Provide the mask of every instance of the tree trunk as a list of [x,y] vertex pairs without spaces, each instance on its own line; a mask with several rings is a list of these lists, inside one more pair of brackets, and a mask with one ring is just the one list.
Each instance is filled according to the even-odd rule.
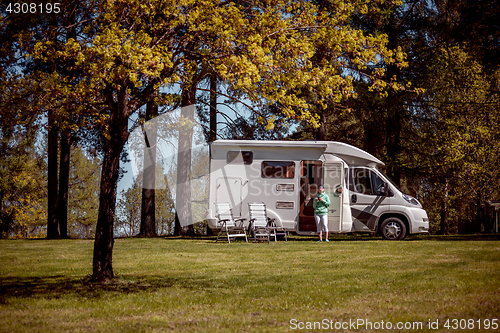
[[[386,145],[388,161],[387,166],[387,173],[389,177],[396,185],[400,186],[401,180],[401,170],[400,157],[402,149],[401,142],[402,120],[401,112],[403,112],[404,107],[399,104],[399,99],[397,93],[389,89],[389,94],[384,103],[386,107],[387,117],[386,130],[387,138]],[[390,18],[388,25],[388,36],[389,38],[387,47],[391,49],[396,49],[399,43],[397,25],[394,12]],[[398,68],[394,65],[388,65],[386,72],[386,80],[389,81],[393,76],[398,74]]]
[[51,239],[55,239],[60,237],[57,209],[58,201],[58,169],[57,171],[58,163],[57,159],[58,151],[58,129],[55,125],[54,116],[54,111],[49,109],[48,118],[48,134],[47,153],[48,157],[47,172],[47,189],[48,209],[47,232],[47,238]]
[[386,103],[388,109],[387,132],[387,146],[386,144],[388,159],[387,172],[389,177],[396,185],[400,186],[401,182],[400,160],[401,150],[401,119],[400,110],[395,106],[390,104],[390,100],[394,101],[397,98],[390,92],[388,100]]
[[102,174],[100,190],[101,190],[99,207],[98,220],[96,227],[96,233],[94,245],[93,264],[93,273],[92,280],[97,281],[101,281],[113,278],[112,259],[112,254],[114,242],[113,225],[115,209],[116,185],[118,178],[119,161],[118,144],[116,144],[112,147],[108,147],[102,166]]
[[105,153],[102,166],[99,209],[94,246],[93,261],[93,270],[92,281],[102,281],[110,279],[114,277],[112,266],[112,256],[114,241],[113,229],[115,217],[115,210],[117,190],[117,185],[120,168],[120,159],[124,145],[127,140],[129,135],[128,128],[128,110],[126,105],[127,97],[126,93],[123,93],[124,96],[120,96],[121,103],[117,108],[112,110],[109,123],[110,128],[109,137],[105,142]]
[[[179,138],[178,149],[179,149],[177,165],[176,202],[176,214],[174,235],[189,236],[194,235],[194,230],[192,218],[191,201],[191,152],[192,144],[193,126],[179,131]],[[194,122],[195,99],[197,87],[195,83],[190,86],[183,86],[181,106],[181,116],[189,121]]]
[[[66,129],[61,133],[60,152],[59,181],[58,205],[57,209],[59,229],[61,238],[68,238],[68,220],[67,222],[68,213],[69,177],[70,173],[70,159],[71,129]],[[71,8],[71,14],[69,15],[67,25],[73,27],[67,30],[66,40],[72,39],[76,40],[77,36],[75,25],[76,21],[76,8]]]
[[324,111],[320,114],[320,127],[317,129],[316,134],[316,140],[325,141],[326,141],[326,110],[322,110]]
[[476,203],[476,216],[474,226],[474,233],[481,232],[482,232],[481,230],[482,216],[481,218],[482,212],[482,207],[480,198],[477,198],[475,199]]
[[449,189],[448,191],[449,180],[447,177],[445,180],[445,185],[443,197],[441,205],[441,221],[440,219],[441,232],[444,236],[445,235],[449,234],[449,211],[448,207],[449,197]]
[[[216,74],[212,73],[210,77],[210,127],[209,142],[214,142],[217,138],[217,81]],[[214,235],[213,230],[207,225],[207,235]]]
[[6,234],[8,230],[8,225],[10,225],[10,223],[7,223],[7,218],[8,217],[4,216],[4,191],[0,189],[0,239],[2,239],[7,236]]
[[[157,129],[155,125],[154,128],[150,127],[149,126],[145,134],[146,146],[144,154],[143,187],[142,192],[141,215],[140,235],[146,237],[156,237],[155,211],[155,207],[156,155]],[[158,105],[153,101],[147,103],[146,112],[146,122],[158,116]]]
[[217,74],[213,73],[210,76],[210,127],[209,142],[212,142],[216,140],[217,132],[217,82],[216,75]]
[[60,158],[59,181],[58,212],[58,220],[60,235],[61,238],[68,238],[68,225],[67,221],[68,211],[68,201],[69,185],[70,163],[70,148],[71,132],[68,128],[62,132],[61,136],[60,149]]

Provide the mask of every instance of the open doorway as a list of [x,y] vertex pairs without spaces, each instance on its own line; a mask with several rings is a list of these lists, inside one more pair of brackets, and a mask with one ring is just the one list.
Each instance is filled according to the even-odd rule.
[[321,161],[302,161],[300,171],[300,200],[299,223],[298,231],[311,231],[316,232],[316,224],[314,220],[314,215],[313,200],[317,193],[318,186],[322,184],[323,164]]

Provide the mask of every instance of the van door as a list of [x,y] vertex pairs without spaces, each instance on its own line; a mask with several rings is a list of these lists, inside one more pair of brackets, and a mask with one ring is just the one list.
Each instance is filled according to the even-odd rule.
[[216,203],[228,202],[232,208],[233,215],[236,217],[240,217],[242,208],[242,195],[243,179],[239,177],[218,177],[216,183]]
[[389,198],[383,194],[384,180],[376,173],[369,168],[363,167],[354,167],[350,169],[350,180],[349,185],[352,217],[354,221],[354,228],[358,231],[376,231],[376,224],[380,214],[383,212],[390,202]]
[[342,223],[342,195],[336,191],[339,188],[343,188],[344,172],[344,167],[342,162],[326,162],[323,167],[323,174],[325,193],[329,196],[331,204],[330,204],[328,212],[328,225],[329,231],[338,233],[342,231],[343,228]]
[[299,202],[299,216],[298,231],[303,232],[316,232],[317,228],[314,218],[313,200],[317,193],[318,186],[322,184],[323,172],[323,167],[322,169],[323,162],[318,160],[306,160],[301,162],[300,180],[299,187],[300,185]]

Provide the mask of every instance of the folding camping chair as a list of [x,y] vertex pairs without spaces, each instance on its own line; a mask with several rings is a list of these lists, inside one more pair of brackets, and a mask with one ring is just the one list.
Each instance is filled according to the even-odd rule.
[[218,241],[220,236],[225,232],[227,236],[228,241],[230,244],[230,238],[245,237],[246,243],[248,240],[244,224],[244,219],[239,219],[235,220],[233,216],[232,210],[229,203],[216,203],[216,208],[218,220],[220,227],[216,242]]
[[249,203],[250,225],[250,228],[253,235],[254,241],[256,241],[258,237],[267,237],[269,244],[270,242],[270,238],[274,236],[275,243],[277,240],[277,235],[285,235],[285,239],[287,242],[287,234],[286,230],[282,228],[276,227],[274,220],[267,217],[267,212],[265,204],[261,202],[256,202],[252,203]]

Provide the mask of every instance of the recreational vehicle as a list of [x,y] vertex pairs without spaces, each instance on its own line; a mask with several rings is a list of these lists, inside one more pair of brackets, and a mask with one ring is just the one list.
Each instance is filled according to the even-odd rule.
[[328,213],[328,225],[330,233],[380,233],[385,240],[401,240],[408,234],[427,233],[429,229],[429,220],[426,212],[415,198],[401,192],[377,167],[385,164],[365,151],[344,143],[325,141],[266,141],[244,140],[215,140],[210,147],[210,178],[208,220],[210,228],[217,229],[216,203],[229,202],[235,218],[246,218],[248,224],[248,202],[265,202],[267,209],[268,217],[273,218],[277,226],[302,235],[317,234],[313,210],[313,199],[317,193],[318,186],[323,185],[331,201]]

